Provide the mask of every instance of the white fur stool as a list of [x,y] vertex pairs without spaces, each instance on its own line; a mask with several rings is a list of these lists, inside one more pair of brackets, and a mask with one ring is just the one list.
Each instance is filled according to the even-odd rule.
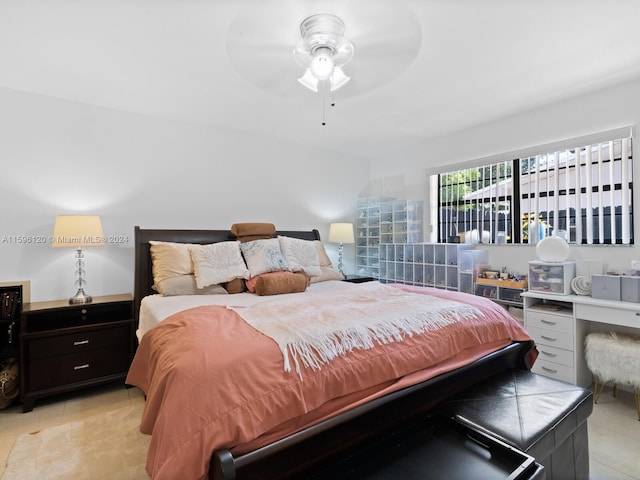
[[617,384],[631,384],[634,389],[636,407],[639,421],[640,419],[640,337],[612,333],[590,333],[585,340],[585,355],[587,364],[594,376],[594,400],[596,404],[606,382],[614,382],[613,393],[615,397]]

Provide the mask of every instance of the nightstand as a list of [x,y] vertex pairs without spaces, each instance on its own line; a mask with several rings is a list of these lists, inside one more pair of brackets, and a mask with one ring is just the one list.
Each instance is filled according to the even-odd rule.
[[130,294],[93,297],[93,303],[69,305],[68,300],[29,303],[24,304],[21,316],[20,353],[20,397],[23,404],[23,412],[32,411],[36,399],[43,397],[106,383],[124,380],[132,359],[134,342],[133,300]]
[[350,282],[353,283],[362,283],[367,282],[374,281],[374,278],[369,276],[349,275],[345,275],[345,277],[344,281]]

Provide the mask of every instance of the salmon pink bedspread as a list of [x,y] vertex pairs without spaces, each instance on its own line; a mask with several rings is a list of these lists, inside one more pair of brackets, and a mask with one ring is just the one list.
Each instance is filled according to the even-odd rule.
[[147,397],[140,428],[143,433],[152,435],[146,468],[151,478],[161,480],[206,478],[212,451],[229,447],[235,454],[249,451],[367,401],[465,365],[514,341],[531,340],[518,321],[499,305],[480,297],[430,288],[396,285],[407,291],[468,303],[484,312],[483,318],[469,318],[438,329],[365,350],[356,350],[334,359],[319,370],[303,367],[303,375],[284,371],[282,353],[275,342],[249,325],[235,312],[222,306],[202,306],[175,314],[149,330],[142,339],[127,378],[127,383],[141,388]]

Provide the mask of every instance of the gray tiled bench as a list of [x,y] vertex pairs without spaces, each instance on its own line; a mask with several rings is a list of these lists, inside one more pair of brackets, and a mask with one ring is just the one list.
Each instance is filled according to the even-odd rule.
[[583,388],[524,370],[514,370],[500,373],[455,395],[441,406],[443,413],[464,424],[470,425],[534,457],[536,461],[544,466],[547,480],[589,479],[589,461],[587,420],[593,409],[592,392]]

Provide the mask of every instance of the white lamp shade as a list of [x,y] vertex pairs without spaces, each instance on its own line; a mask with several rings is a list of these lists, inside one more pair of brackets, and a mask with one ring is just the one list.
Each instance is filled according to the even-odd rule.
[[303,76],[298,79],[298,82],[313,91],[318,93],[318,80],[312,73],[308,67]]
[[104,246],[105,242],[100,217],[92,215],[58,215],[56,218],[53,233],[52,246],[57,247],[78,248]]
[[351,244],[355,243],[353,225],[352,223],[333,223],[330,226],[328,242],[335,243]]
[[331,91],[335,91],[345,85],[351,78],[345,74],[340,67],[335,67],[333,74],[331,78]]

